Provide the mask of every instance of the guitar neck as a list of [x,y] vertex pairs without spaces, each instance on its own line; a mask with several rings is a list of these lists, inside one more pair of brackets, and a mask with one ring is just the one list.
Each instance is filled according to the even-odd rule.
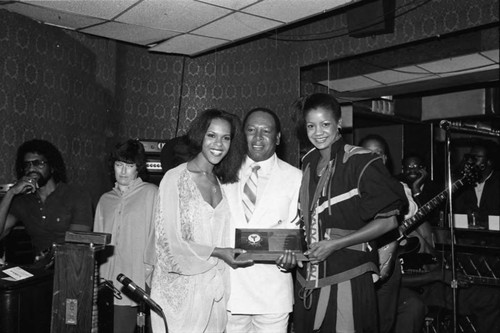
[[[493,286],[500,286],[500,279],[498,278],[491,277],[487,277],[472,275],[468,275],[464,274],[469,282],[472,284],[484,285]],[[407,269],[403,271],[405,275],[420,275],[428,273],[429,272],[422,269]]]
[[[446,200],[448,196],[448,188],[438,194],[432,199],[425,204],[418,210],[414,216],[406,220],[399,226],[399,230],[401,235],[400,239],[404,238],[405,233],[411,228],[417,225],[421,220],[425,216],[438,206],[440,204]],[[452,193],[464,185],[464,178],[458,180],[452,184]]]
[[491,277],[472,276],[468,275],[467,277],[470,279],[473,284],[487,285],[494,286],[500,286],[500,279]]

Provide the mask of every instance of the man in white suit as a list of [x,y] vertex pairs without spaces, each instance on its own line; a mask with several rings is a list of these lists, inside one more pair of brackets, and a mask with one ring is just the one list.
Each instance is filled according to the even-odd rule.
[[[227,185],[225,189],[231,210],[233,222],[231,233],[234,245],[234,228],[297,228],[297,214],[298,198],[302,174],[300,170],[279,159],[276,154],[276,146],[280,144],[281,135],[280,120],[273,111],[263,108],[258,108],[250,110],[244,120],[243,127],[248,143],[248,155],[240,170],[238,183]],[[292,310],[293,300],[293,286],[291,273],[274,264],[256,264],[250,267],[231,270],[231,294],[228,306],[229,313],[227,333],[260,332],[286,333],[289,315]],[[245,210],[243,201],[245,185],[251,176],[254,165],[258,164],[256,187],[256,199],[253,212],[249,218]],[[289,267],[289,257],[285,266]]]

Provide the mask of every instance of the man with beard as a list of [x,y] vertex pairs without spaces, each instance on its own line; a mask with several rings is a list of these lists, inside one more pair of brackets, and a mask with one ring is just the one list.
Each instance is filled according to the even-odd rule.
[[90,196],[85,192],[70,185],[66,184],[66,168],[62,156],[56,147],[49,142],[42,140],[35,139],[23,143],[18,149],[15,168],[18,180],[7,192],[0,203],[0,239],[6,236],[15,224],[19,221],[23,223],[32,241],[35,253],[39,254],[47,251],[51,248],[53,243],[58,243],[64,241],[66,231],[91,231],[93,222],[92,206]]

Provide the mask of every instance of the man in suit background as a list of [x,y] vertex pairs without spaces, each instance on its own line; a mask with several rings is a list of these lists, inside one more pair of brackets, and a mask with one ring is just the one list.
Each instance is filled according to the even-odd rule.
[[[301,181],[301,171],[278,158],[276,154],[276,147],[280,144],[281,136],[280,120],[274,112],[265,108],[256,108],[247,113],[243,125],[248,140],[248,154],[239,173],[239,182],[225,186],[225,191],[228,198],[233,220],[231,235],[234,242],[235,228],[298,228],[294,220],[297,216],[298,197]],[[231,294],[228,306],[229,313],[227,333],[256,332],[269,332],[286,333],[289,315],[292,310],[293,300],[293,290],[292,275],[273,264],[256,264],[250,267],[231,270]],[[245,187],[250,178],[254,179],[254,190],[256,186],[255,204],[250,208]],[[256,169],[256,179],[252,174]]]
[[477,184],[465,186],[457,192],[457,196],[454,203],[454,208],[456,213],[474,215],[476,227],[484,229],[488,227],[488,215],[496,216],[500,215],[500,173],[496,168],[495,160],[499,152],[498,145],[492,141],[484,140],[476,140],[471,146],[469,151],[464,157],[465,163],[472,163],[476,165],[480,174],[480,178]]

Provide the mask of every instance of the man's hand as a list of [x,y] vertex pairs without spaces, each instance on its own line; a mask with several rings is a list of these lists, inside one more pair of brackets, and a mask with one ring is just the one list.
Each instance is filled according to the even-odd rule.
[[36,179],[23,176],[25,177],[20,178],[9,190],[10,192],[11,190],[14,195],[22,194],[33,193],[38,189],[38,185],[36,181]]
[[426,180],[428,176],[428,173],[425,168],[422,167],[418,172],[419,173],[419,177],[413,182],[412,187],[412,193],[415,194],[420,192],[421,187],[424,183]]
[[227,264],[234,269],[241,267],[246,267],[251,266],[254,264],[253,260],[238,260],[234,255],[244,253],[247,251],[241,249],[227,248],[215,248],[213,252],[212,251],[212,256],[218,258],[222,260]]

